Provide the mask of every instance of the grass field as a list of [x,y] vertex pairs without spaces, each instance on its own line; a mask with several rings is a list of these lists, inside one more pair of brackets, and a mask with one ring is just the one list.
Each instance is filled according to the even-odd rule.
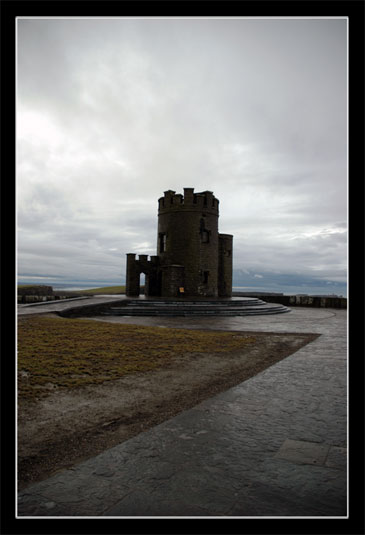
[[[68,292],[77,295],[87,295],[110,294],[125,294],[125,285],[121,285],[119,286],[111,286],[82,290],[72,291]],[[24,289],[28,288],[31,289],[40,288],[40,289],[44,288],[44,285],[22,284],[18,284],[17,287],[19,289]],[[55,290],[55,294],[65,292],[62,290],[59,291]]]
[[19,401],[40,399],[48,394],[55,386],[59,388],[73,388],[117,379],[127,374],[154,369],[165,365],[174,357],[187,352],[207,353],[218,352],[229,352],[242,349],[246,346],[255,342],[255,337],[236,333],[212,332],[182,329],[159,329],[145,326],[114,324],[89,320],[55,318],[38,316],[29,318],[20,319],[18,327],[18,385]]
[[73,292],[80,295],[91,295],[106,294],[110,295],[117,294],[124,294],[125,292],[125,285],[120,285],[122,286],[115,286],[96,288],[84,290],[80,290]]

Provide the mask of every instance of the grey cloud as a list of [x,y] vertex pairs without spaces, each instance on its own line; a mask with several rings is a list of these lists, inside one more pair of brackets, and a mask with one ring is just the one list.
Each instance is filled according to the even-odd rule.
[[[341,233],[289,241],[288,237],[346,224],[346,20],[122,20],[27,20],[18,20],[18,103],[20,127],[18,145],[18,198],[19,258],[24,269],[37,271],[45,260],[44,248],[59,247],[60,255],[55,252],[52,270],[66,273],[69,266],[93,277],[106,265],[114,262],[115,273],[120,273],[119,257],[141,245],[147,250],[155,247],[157,200],[167,188],[182,192],[182,187],[213,190],[221,202],[220,231],[235,234],[235,265],[243,269],[250,264],[310,270],[317,264],[329,273],[346,263],[346,236]],[[46,120],[51,134],[40,135],[44,123],[36,121],[38,116]],[[81,250],[88,246],[86,265]],[[93,253],[99,266],[92,265]]]

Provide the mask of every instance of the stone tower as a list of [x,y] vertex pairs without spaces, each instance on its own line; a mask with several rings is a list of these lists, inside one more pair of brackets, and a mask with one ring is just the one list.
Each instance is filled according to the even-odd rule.
[[139,281],[141,273],[145,273],[145,295],[150,296],[173,297],[180,295],[188,297],[230,297],[232,293],[232,235],[218,233],[219,202],[210,191],[194,193],[194,188],[184,188],[184,196],[168,189],[158,201],[157,255],[148,259],[147,255],[139,255],[138,261],[135,254],[127,254],[126,296],[139,296]]

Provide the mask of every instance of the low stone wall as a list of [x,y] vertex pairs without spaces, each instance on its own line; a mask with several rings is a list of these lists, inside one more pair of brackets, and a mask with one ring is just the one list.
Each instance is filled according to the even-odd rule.
[[18,298],[17,300],[18,304],[24,304],[42,302],[51,301],[56,300],[67,299],[67,296],[53,295],[19,295],[18,293]]
[[38,285],[27,285],[23,286],[18,286],[17,291],[17,300],[18,304],[38,303],[64,299],[75,297],[76,294],[72,292],[58,291],[54,291],[52,286]]
[[290,304],[293,306],[308,306],[330,308],[347,309],[347,299],[338,297],[324,297],[302,296],[290,296]]
[[[254,295],[250,292],[250,297],[257,297],[269,303],[278,303],[287,306],[302,306],[345,309],[347,308],[347,298],[337,297],[324,297],[306,296],[294,295],[290,296],[282,295],[260,295],[259,293]],[[242,292],[234,292],[232,296],[244,296],[248,294]]]
[[19,286],[17,289],[18,296],[53,296],[53,287],[51,286],[39,285],[28,285],[24,286]]

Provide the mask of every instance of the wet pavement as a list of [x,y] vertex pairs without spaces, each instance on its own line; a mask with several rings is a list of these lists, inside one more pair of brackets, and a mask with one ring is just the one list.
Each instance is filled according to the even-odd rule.
[[[276,332],[320,333],[319,337],[288,357],[246,381],[99,455],[19,492],[18,516],[25,517],[230,517],[347,517],[347,310],[294,307],[290,313],[271,316],[212,318],[146,318],[110,317],[108,321],[168,327]],[[44,313],[44,309],[67,303],[38,306],[37,312]]]

